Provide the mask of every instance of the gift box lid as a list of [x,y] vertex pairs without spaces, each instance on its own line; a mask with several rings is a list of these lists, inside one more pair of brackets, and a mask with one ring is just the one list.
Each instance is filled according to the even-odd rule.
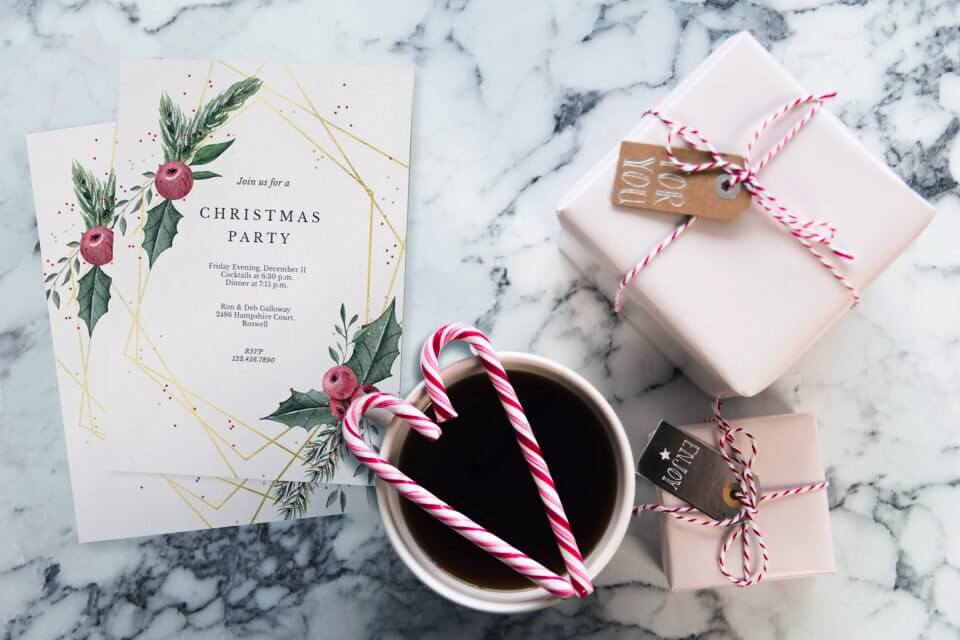
[[[767,387],[787,369],[851,306],[851,295],[798,242],[754,203],[732,222],[701,219],[636,278],[627,291],[687,351],[739,395],[752,396]],[[838,264],[841,271],[862,293],[931,220],[934,209],[868,151],[825,106],[758,176],[759,181],[798,216],[832,222],[838,229],[837,243],[855,255],[855,261]],[[699,129],[722,152],[742,154],[759,122],[788,101],[808,93],[748,32],[731,37],[659,104],[657,109],[676,121]],[[613,272],[622,274],[672,230],[683,217],[615,206],[611,203],[618,149],[614,149],[575,186],[557,208],[563,227]],[[655,118],[646,118],[625,139],[663,145],[667,129]],[[768,129],[756,146],[755,158],[766,151],[805,112],[802,108]]]
[[[756,522],[763,535],[770,559],[765,581],[827,573],[834,571],[834,562],[827,490],[782,498],[761,504]],[[777,416],[730,420],[733,426],[743,428],[756,437],[758,452],[753,469],[759,480],[761,492],[792,487],[825,480],[824,469],[820,458],[815,417],[805,414],[786,414]],[[694,589],[731,584],[718,570],[717,556],[722,539],[727,535],[729,529],[698,526],[662,514],[662,535],[664,569],[672,589]],[[718,428],[713,422],[678,427],[716,448]],[[727,555],[727,567],[735,575],[742,574],[742,559],[738,542]],[[658,489],[658,501],[667,506],[683,505],[682,501]],[[741,435],[736,439],[742,450],[749,451],[748,441]]]

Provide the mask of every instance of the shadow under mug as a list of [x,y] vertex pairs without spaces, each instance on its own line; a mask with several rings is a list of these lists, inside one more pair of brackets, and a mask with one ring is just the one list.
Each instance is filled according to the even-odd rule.
[[[609,404],[591,384],[570,369],[541,357],[523,353],[505,352],[498,354],[507,373],[520,371],[545,377],[557,382],[580,397],[595,413],[610,442],[616,466],[616,494],[608,521],[599,540],[583,559],[589,576],[593,580],[610,560],[622,541],[631,518],[635,489],[632,452],[621,422]],[[404,518],[399,494],[382,481],[377,481],[378,503],[386,534],[399,556],[418,578],[437,593],[454,602],[475,609],[497,613],[516,613],[544,608],[560,601],[541,587],[533,584],[528,588],[509,590],[486,588],[465,581],[443,569],[424,551],[412,534]],[[382,456],[396,466],[407,437],[421,437],[397,418],[387,431],[381,449]],[[485,373],[479,359],[471,357],[456,362],[444,368],[441,373],[444,383],[451,386],[468,377]],[[422,381],[405,399],[424,412],[431,404]]]

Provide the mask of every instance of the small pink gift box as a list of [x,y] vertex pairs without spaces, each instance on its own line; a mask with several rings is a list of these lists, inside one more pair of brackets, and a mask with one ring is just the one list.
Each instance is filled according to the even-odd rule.
[[[752,396],[766,388],[789,368],[851,307],[852,295],[787,232],[754,202],[733,221],[701,219],[662,253],[627,288],[623,315],[708,394],[716,396]],[[908,188],[888,167],[867,151],[826,105],[757,176],[757,180],[799,217],[830,221],[837,229],[836,244],[855,255],[855,261],[831,260],[861,294],[931,221],[933,208]],[[742,154],[759,122],[788,101],[809,93],[746,32],[728,39],[657,106],[659,111],[675,121],[701,130],[720,152]],[[557,210],[564,232],[563,251],[612,299],[621,276],[674,229],[684,217],[612,205],[611,197],[618,160],[619,144],[563,198]],[[777,142],[807,109],[801,108],[782,119],[764,133],[755,148],[754,161]],[[663,146],[667,131],[662,123],[648,116],[625,139]],[[673,146],[683,146],[675,136]]]
[[[768,570],[763,581],[803,577],[833,573],[834,565],[827,490],[811,492],[761,503],[755,522],[762,534],[769,558]],[[758,453],[753,468],[761,493],[824,481],[824,470],[820,459],[815,418],[805,414],[782,415],[729,421],[733,427],[742,427],[756,438]],[[662,563],[670,586],[673,591],[729,586],[731,582],[719,571],[718,554],[724,539],[732,532],[726,527],[708,527],[682,521],[662,513]],[[712,422],[678,427],[684,431],[715,447],[719,428]],[[736,577],[743,576],[741,541],[737,540],[726,555],[726,569]],[[658,501],[665,506],[683,506],[683,502],[666,492],[658,491]],[[745,452],[749,452],[749,442],[740,434],[735,441]],[[757,548],[754,544],[752,556],[757,557]]]

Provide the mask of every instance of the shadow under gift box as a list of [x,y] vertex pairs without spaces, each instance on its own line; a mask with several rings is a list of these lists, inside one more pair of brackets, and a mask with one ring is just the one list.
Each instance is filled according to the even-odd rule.
[[[755,522],[762,534],[769,556],[768,571],[763,581],[805,577],[835,572],[827,489],[773,500],[761,504]],[[741,427],[756,437],[758,454],[753,466],[762,492],[799,486],[824,480],[824,469],[820,458],[815,418],[805,414],[780,415],[728,421],[735,427]],[[718,569],[718,551],[732,529],[721,527],[709,527],[685,522],[660,513],[661,523],[662,563],[671,589],[675,591],[730,586],[731,582]],[[719,429],[714,422],[678,427],[716,448]],[[743,576],[741,542],[738,538],[726,555],[726,567],[736,577]],[[666,506],[684,506],[685,502],[659,489],[657,501]],[[740,435],[736,442],[745,452],[749,452],[749,442]],[[759,563],[756,544],[750,549]]]
[[[707,394],[723,397],[756,395],[781,376],[851,307],[852,295],[790,234],[753,203],[732,222],[701,219],[642,271],[628,288],[622,314]],[[819,248],[862,293],[931,221],[934,209],[866,150],[826,105],[758,175],[758,180],[797,216],[832,222],[838,229],[836,244],[855,255],[853,263],[834,258],[827,247]],[[656,107],[670,119],[699,129],[723,153],[744,154],[748,140],[763,118],[793,98],[809,93],[746,31],[727,40]],[[619,144],[576,184],[558,206],[559,220],[564,232],[560,248],[611,300],[622,275],[667,235],[684,217],[615,206],[611,202]],[[756,146],[755,158],[764,153],[809,109],[801,107],[767,129]],[[663,145],[667,132],[663,124],[649,116],[625,140]]]

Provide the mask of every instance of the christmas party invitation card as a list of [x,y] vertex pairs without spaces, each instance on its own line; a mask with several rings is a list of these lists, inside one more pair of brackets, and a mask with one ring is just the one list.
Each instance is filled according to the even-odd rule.
[[[167,405],[188,400],[186,389],[176,388],[169,370],[152,362],[129,348],[137,344],[132,332],[139,331],[141,349],[154,339],[138,326],[136,280],[142,243],[133,224],[121,229],[124,187],[115,174],[117,129],[113,123],[30,135],[28,145],[44,275],[79,539],[89,541],[365,510],[370,509],[366,486],[329,483],[330,473],[298,482],[246,478],[233,474],[130,473],[112,470],[117,452],[113,444],[132,428],[129,406],[142,424],[164,414]],[[183,429],[189,428],[186,417],[181,418]]]
[[[408,171],[413,70],[393,67],[262,65],[208,61],[144,60],[126,64],[119,81],[117,176],[120,202],[115,230],[136,259],[113,278],[135,317],[119,351],[133,357],[135,369],[124,383],[138,387],[115,413],[124,426],[110,462],[112,469],[250,478],[272,482],[279,505],[299,511],[314,498],[307,488],[321,482],[371,484],[372,476],[345,452],[340,421],[352,397],[372,389],[398,392]],[[363,434],[375,445],[380,432],[370,423]]]
[[[86,430],[110,433],[97,453],[99,469],[267,482],[266,501],[282,517],[296,517],[320,508],[351,509],[346,493],[329,487],[372,484],[372,476],[345,453],[340,420],[352,397],[375,388],[396,392],[401,323],[412,74],[407,69],[362,67],[244,66],[221,62],[131,62],[120,79],[120,123],[106,148],[78,149],[67,172],[69,190],[60,209],[38,208],[38,217],[54,218],[48,291],[51,310],[64,314],[81,338],[79,380],[84,389],[98,389],[96,403],[83,391]],[[364,425],[364,437],[375,445],[380,435],[375,424]],[[55,226],[71,216],[80,227],[65,230]],[[41,166],[44,180],[53,172],[44,161]],[[109,160],[109,164],[95,170],[86,165]]]

